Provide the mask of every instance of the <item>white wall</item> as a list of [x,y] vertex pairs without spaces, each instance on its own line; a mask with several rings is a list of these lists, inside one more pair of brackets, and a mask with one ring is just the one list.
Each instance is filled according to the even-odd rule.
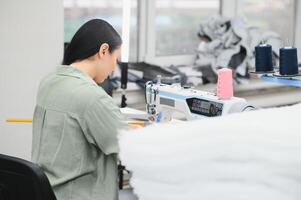
[[15,117],[16,118],[32,118],[35,102],[36,94],[39,82],[43,76],[54,70],[61,60],[63,52],[63,0],[28,0],[24,1],[16,0],[0,0],[0,153],[16,156],[30,160],[31,148],[31,123],[6,123],[5,118]]

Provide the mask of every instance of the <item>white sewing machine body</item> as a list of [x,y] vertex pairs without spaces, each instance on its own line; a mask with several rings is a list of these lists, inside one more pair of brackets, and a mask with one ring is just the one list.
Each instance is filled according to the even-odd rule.
[[192,120],[202,118],[220,116],[230,114],[230,113],[241,112],[254,109],[251,105],[249,105],[245,99],[241,98],[235,97],[225,100],[219,99],[215,94],[208,92],[182,87],[178,85],[153,84],[149,82],[147,83],[145,88],[146,96],[147,112],[151,115],[159,117],[161,121],[167,121],[171,120],[174,112],[179,112],[184,114],[187,120]]

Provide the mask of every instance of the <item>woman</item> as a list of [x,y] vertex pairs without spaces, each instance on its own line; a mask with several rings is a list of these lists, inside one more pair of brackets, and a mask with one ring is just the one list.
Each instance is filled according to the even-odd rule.
[[63,66],[59,67],[55,73],[48,76],[41,82],[38,93],[33,123],[33,137],[32,160],[42,167],[50,181],[58,200],[112,200],[117,199],[118,190],[117,177],[117,155],[118,151],[117,132],[122,125],[122,118],[118,108],[107,94],[97,84],[105,80],[115,69],[120,54],[121,38],[110,24],[100,19],[94,19],[84,24],[75,34],[65,52]]

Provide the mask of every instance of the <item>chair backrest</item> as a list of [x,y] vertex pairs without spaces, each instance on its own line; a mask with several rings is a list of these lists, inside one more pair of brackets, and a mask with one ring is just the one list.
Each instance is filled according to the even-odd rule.
[[22,159],[0,154],[0,200],[56,200],[56,198],[47,177],[42,170],[35,164],[28,161]]

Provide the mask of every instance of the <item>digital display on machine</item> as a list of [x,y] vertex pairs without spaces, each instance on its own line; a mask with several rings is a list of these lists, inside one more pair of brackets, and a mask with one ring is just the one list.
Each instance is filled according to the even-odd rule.
[[211,117],[216,116],[220,116],[222,113],[223,104],[221,103],[215,102],[197,98],[191,98],[186,100],[187,104],[189,108],[192,113],[206,116]]

